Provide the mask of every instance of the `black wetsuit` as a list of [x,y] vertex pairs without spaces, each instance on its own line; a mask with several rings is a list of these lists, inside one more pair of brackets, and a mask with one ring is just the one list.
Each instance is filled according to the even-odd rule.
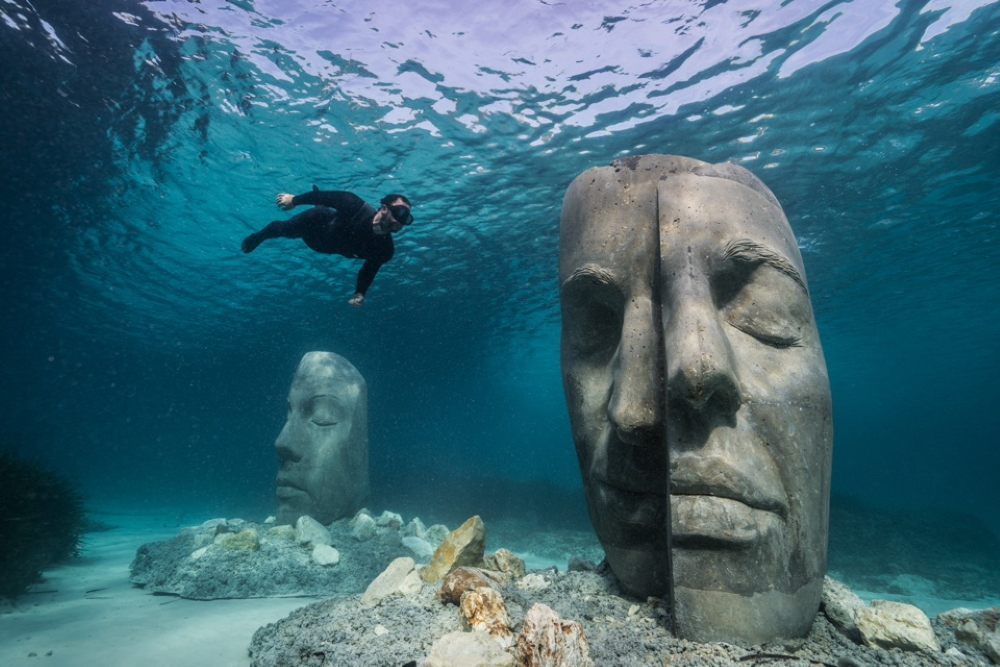
[[378,235],[374,233],[372,222],[377,210],[353,193],[344,191],[323,191],[315,190],[295,196],[292,202],[296,205],[315,205],[310,209],[302,212],[285,221],[275,220],[259,231],[248,236],[243,242],[243,252],[250,252],[265,240],[278,237],[302,239],[308,247],[320,253],[333,254],[365,260],[357,275],[355,292],[364,296],[380,267],[392,258],[395,249],[391,234]]

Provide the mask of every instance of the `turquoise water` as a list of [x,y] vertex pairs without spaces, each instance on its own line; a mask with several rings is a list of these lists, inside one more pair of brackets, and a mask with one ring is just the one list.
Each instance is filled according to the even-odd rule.
[[[4,0],[0,7],[3,202],[6,237],[0,252],[3,326],[0,445],[39,458],[69,475],[92,499],[229,515],[266,509],[273,503],[274,449],[291,374],[304,351],[326,348],[350,359],[369,385],[372,474],[378,500],[435,504],[455,485],[482,505],[504,502],[504,483],[542,484],[518,495],[517,510],[584,516],[559,374],[556,266],[559,208],[566,185],[582,170],[634,152],[676,153],[714,162],[735,160],[761,177],[781,200],[801,244],[832,383],[835,409],[834,491],[884,509],[933,507],[968,512],[998,528],[1000,449],[995,425],[1000,317],[1000,187],[1000,5],[994,2],[787,1],[600,3],[490,2],[475,10],[460,2],[180,1]],[[390,190],[413,200],[416,223],[397,236],[397,256],[381,270],[362,309],[347,307],[358,265],[285,240],[242,255],[239,240],[282,213],[272,204],[276,192],[303,192],[312,186],[351,190],[373,202]]]

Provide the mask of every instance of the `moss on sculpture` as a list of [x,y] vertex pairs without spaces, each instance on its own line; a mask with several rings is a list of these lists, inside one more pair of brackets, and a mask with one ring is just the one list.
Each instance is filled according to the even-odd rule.
[[82,497],[68,482],[59,475],[36,463],[20,459],[8,453],[0,452],[0,545],[0,597],[12,599],[24,593],[31,584],[39,581],[42,571],[56,563],[78,554],[85,523]]

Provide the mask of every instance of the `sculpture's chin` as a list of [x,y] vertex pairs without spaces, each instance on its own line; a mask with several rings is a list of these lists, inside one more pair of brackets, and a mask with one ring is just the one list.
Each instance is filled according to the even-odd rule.
[[619,584],[626,593],[640,598],[653,597],[664,597],[670,591],[670,578],[669,555],[666,551],[657,551],[623,548],[604,544],[604,550],[609,564]]
[[593,524],[610,566],[625,593],[639,597],[661,597],[668,593],[670,583],[669,560],[666,538],[666,494],[638,493],[622,489],[591,478],[586,488],[588,504]]
[[303,490],[285,486],[279,486],[277,492],[277,507],[276,520],[279,525],[293,525],[301,515],[313,515],[313,504],[310,497]]

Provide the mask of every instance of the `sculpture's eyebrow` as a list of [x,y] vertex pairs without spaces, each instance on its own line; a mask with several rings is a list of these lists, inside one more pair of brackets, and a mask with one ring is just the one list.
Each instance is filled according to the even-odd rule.
[[590,283],[596,283],[604,285],[612,285],[616,284],[615,276],[612,272],[595,264],[589,263],[577,268],[561,285],[565,289],[579,283],[585,282]]
[[798,270],[783,256],[771,249],[749,239],[736,239],[728,244],[724,253],[724,258],[751,264],[766,264],[789,276],[804,290],[808,292],[805,282]]

